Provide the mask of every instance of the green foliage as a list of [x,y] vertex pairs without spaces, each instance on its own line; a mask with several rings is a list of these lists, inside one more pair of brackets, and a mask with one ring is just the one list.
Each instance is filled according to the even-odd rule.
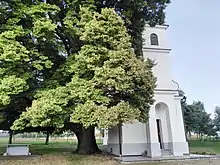
[[191,105],[187,105],[186,103],[182,104],[183,109],[184,113],[184,118],[186,130],[188,133],[193,132],[197,133],[200,137],[200,139],[203,134],[210,136],[216,136],[216,132],[215,125],[213,121],[210,116],[212,115],[210,114],[208,114],[205,110],[204,105],[202,102],[198,101],[199,102],[193,102],[193,104]]
[[10,101],[10,95],[14,95],[19,93],[27,89],[28,87],[25,80],[21,78],[17,78],[16,76],[13,75],[11,76],[6,77],[6,75],[4,78],[0,79],[0,106],[1,104],[3,105],[7,105]]
[[[97,125],[101,127],[110,127],[116,125],[120,122],[129,122],[135,119],[142,121],[146,121],[149,108],[152,103],[153,91],[155,84],[155,79],[152,74],[151,69],[153,65],[151,61],[144,62],[136,57],[142,55],[142,33],[146,22],[152,25],[164,23],[164,10],[169,2],[169,0],[157,0],[153,1],[139,0],[136,1],[94,0],[87,1],[83,0],[63,0],[62,2],[57,0],[47,0],[46,2],[35,0],[32,1],[28,0],[23,1],[17,0],[10,1],[6,0],[1,0],[0,5],[0,103],[0,109],[6,121],[4,126],[8,128],[18,116],[22,113],[21,117],[15,123],[13,129],[22,129],[27,126],[39,126],[62,127],[65,121],[69,122],[70,119],[85,126],[93,125]],[[103,114],[94,117],[88,113]],[[130,49],[134,47],[135,55]],[[89,107],[88,112],[84,111]]]
[[[153,102],[152,98],[155,85],[155,81],[151,69],[152,66],[147,64],[134,56],[136,55],[131,50],[130,40],[123,22],[112,9],[103,9],[101,13],[91,12],[89,14],[86,8],[82,8],[81,17],[79,24],[84,26],[79,34],[81,39],[85,44],[77,55],[75,64],[73,65],[75,73],[74,77],[70,83],[71,87],[70,86],[71,93],[75,93],[77,96],[72,99],[80,103],[78,103],[71,119],[73,122],[82,124],[86,127],[93,126],[98,126],[104,128],[112,127],[125,122],[131,122],[136,119],[142,121],[146,121],[150,106]],[[82,94],[81,91],[85,91]]]
[[117,13],[122,17],[124,21],[129,34],[132,36],[132,47],[134,48],[136,56],[142,56],[142,50],[143,42],[142,33],[144,29],[145,24],[147,23],[153,26],[157,24],[163,24],[165,19],[165,15],[164,11],[167,6],[170,2],[170,0],[155,0],[151,1],[147,0],[134,0],[136,1],[130,0],[120,0],[122,1],[111,0],[105,1],[107,0],[95,0],[95,3],[98,11],[105,7],[110,8],[114,8]]
[[72,122],[81,124],[86,128],[93,126],[97,126],[103,128],[107,128],[115,126],[121,123],[131,122],[135,120],[144,121],[148,120],[148,112],[153,101],[153,96],[155,85],[155,79],[151,70],[153,65],[150,60],[145,62],[137,58],[131,49],[130,38],[125,27],[122,19],[115,13],[113,9],[102,9],[101,13],[91,11],[87,8],[81,7],[77,25],[80,27],[76,33],[84,44],[72,60],[69,67],[69,73],[73,72],[74,74],[70,82],[64,86],[53,89],[46,89],[39,94],[32,104],[32,107],[22,114],[19,120],[15,122],[13,129],[20,129],[24,120],[30,121],[30,126],[49,126],[62,127],[62,124],[70,117]]
[[[31,105],[32,99],[36,92],[44,84],[46,77],[49,78],[56,67],[60,60],[58,52],[58,48],[60,41],[56,42],[55,30],[56,26],[46,14],[52,11],[52,15],[56,14],[59,9],[54,5],[45,4],[40,2],[37,2],[31,5],[28,1],[3,1],[0,2],[0,22],[1,26],[0,31],[0,66],[1,64],[0,73],[0,110],[2,115],[3,121],[1,124],[1,129],[8,129],[24,110]],[[41,21],[41,24],[38,22]]]
[[[56,25],[52,23],[52,21],[45,16],[45,12],[53,11],[55,14],[57,6],[47,4],[39,3],[30,7],[30,6],[22,2],[16,1],[16,3],[3,1],[1,5],[6,8],[10,8],[13,12],[9,14],[5,11],[7,18],[6,20],[0,20],[5,23],[1,26],[0,43],[0,62],[1,66],[0,73],[0,104],[6,105],[10,103],[10,99],[16,95],[20,94],[28,90],[32,86],[31,81],[37,81],[43,78],[38,75],[42,70],[46,68],[50,69],[53,63],[49,58],[43,51],[38,49],[40,45],[39,43],[44,37],[44,40],[51,39],[50,33],[55,31]],[[4,13],[4,9],[2,12]]]
[[65,120],[68,115],[68,113],[66,112],[64,107],[66,107],[68,103],[68,99],[69,95],[66,91],[64,87],[57,87],[59,88],[46,90],[39,92],[36,96],[36,100],[33,101],[31,107],[27,109],[27,111],[22,113],[19,119],[15,121],[13,127],[11,127],[15,130],[21,130],[25,128],[26,127],[39,127],[37,126],[44,127],[52,127],[52,126],[57,128],[62,127]]
[[219,131],[220,131],[220,107],[218,106],[215,107],[214,116],[214,123],[216,127],[216,130]]

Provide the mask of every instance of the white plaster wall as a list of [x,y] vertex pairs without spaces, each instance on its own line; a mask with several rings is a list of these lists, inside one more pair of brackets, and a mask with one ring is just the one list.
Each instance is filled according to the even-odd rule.
[[175,89],[177,88],[175,84],[172,81],[173,77],[172,79],[171,64],[170,57],[168,53],[169,52],[158,52],[154,50],[155,51],[149,50],[143,50],[143,54],[145,59],[149,58],[150,59],[154,61],[155,61],[156,65],[153,68],[154,77],[155,75],[157,78],[157,83],[156,81],[157,87],[155,88],[160,89]]
[[[155,93],[155,97],[154,95],[156,101],[154,106],[155,106],[159,103],[165,103],[168,107],[169,115],[167,115],[167,124],[166,122],[167,127],[171,127],[170,128],[171,137],[172,137],[173,131],[173,127],[175,126],[172,126],[172,121],[171,123],[170,119],[173,120],[173,114],[175,111],[174,107],[175,105],[173,94],[174,93],[159,92],[161,93]],[[170,139],[165,139],[168,140],[173,140],[172,138]],[[168,121],[169,119],[170,123]]]
[[[173,77],[171,67],[171,58],[169,52],[170,54],[171,49],[169,49],[166,35],[166,26],[158,26],[154,28],[153,28],[146,26],[145,30],[143,33],[143,37],[145,41],[143,47],[143,55],[145,59],[149,58],[154,61],[155,61],[156,65],[153,69],[154,74],[157,78],[157,88],[162,89],[176,89],[176,85],[172,82]],[[151,45],[150,40],[150,35],[153,33],[157,34],[158,38],[159,45]]]
[[155,45],[151,45],[150,42],[150,34],[154,33],[157,34],[159,43],[159,47],[161,48],[168,48],[168,44],[166,34],[166,30],[167,26],[157,26],[153,28],[148,26],[147,24],[145,27],[145,29],[143,33],[144,43],[143,47],[146,48],[144,47],[158,48],[158,46]]
[[149,112],[149,119],[147,123],[147,134],[148,144],[147,151],[147,155],[151,157],[156,157],[161,156],[161,152],[159,143],[158,138],[156,122],[156,115],[155,106],[152,106]]
[[168,114],[167,110],[168,111],[167,107],[165,107],[162,105],[160,105],[164,107],[160,107],[160,108],[156,106],[156,119],[161,119],[161,123],[162,137],[162,142],[165,143],[171,142],[170,133],[170,128],[168,128],[169,124],[168,126],[169,117]]
[[117,143],[118,145],[119,141],[119,128],[117,127],[112,128],[108,129],[108,144],[113,143]]
[[[185,129],[184,129],[182,113],[180,104],[180,100],[175,100],[174,96],[175,95],[170,93],[170,94],[164,92],[164,94],[160,93],[156,93],[155,95],[155,99],[156,99],[155,105],[160,102],[163,102],[167,104],[169,108],[169,116],[170,120],[168,119],[169,120],[168,125],[171,129],[171,135],[172,135],[170,140],[173,142],[186,142],[185,135]],[[169,125],[170,123],[170,127]]]
[[137,121],[133,122],[135,123],[129,124],[123,124],[122,130],[123,138],[122,136],[123,140],[123,143],[147,143],[146,127],[146,123],[141,123]]
[[[143,54],[145,59],[149,58],[155,61],[157,65],[153,69],[154,74],[157,78],[157,89],[166,89],[171,91],[155,91],[155,104],[151,108],[149,115],[149,120],[147,124],[136,122],[132,124],[124,124],[122,128],[122,151],[123,155],[139,155],[146,151],[152,157],[160,156],[161,152],[158,140],[156,121],[157,116],[155,108],[156,104],[161,102],[167,104],[168,108],[168,112],[161,112],[158,114],[161,118],[162,124],[163,138],[163,143],[168,143],[172,142],[172,150],[175,155],[180,155],[188,152],[188,146],[186,142],[183,121],[182,113],[181,111],[180,100],[173,98],[177,93],[171,90],[176,90],[177,86],[172,81],[173,77],[171,69],[171,63],[170,50],[167,43],[166,36],[166,26],[158,26],[155,28],[151,28],[146,26],[143,36],[145,39],[145,43],[143,47]],[[119,134],[118,127],[114,127],[116,128],[109,129],[108,136],[108,142],[109,150],[114,154],[119,155]],[[158,46],[154,45],[150,45],[150,34],[154,33],[158,35],[159,42]]]
[[149,118],[148,122],[149,126],[147,129],[147,133],[148,141],[150,141],[152,143],[158,143],[157,127],[156,124],[156,115],[155,106],[152,106],[149,112]]
[[174,112],[172,117],[174,118],[174,121],[172,122],[176,123],[175,126],[175,128],[173,132],[174,132],[174,136],[175,136],[173,140],[175,142],[186,142],[185,131],[184,127],[183,118],[181,106],[180,99],[182,98],[176,98],[174,104],[175,102],[175,114]]
[[122,151],[123,155],[140,155],[144,154],[147,150],[147,140],[146,127],[146,123],[141,123],[137,121],[135,121],[131,124],[123,124],[122,131]]

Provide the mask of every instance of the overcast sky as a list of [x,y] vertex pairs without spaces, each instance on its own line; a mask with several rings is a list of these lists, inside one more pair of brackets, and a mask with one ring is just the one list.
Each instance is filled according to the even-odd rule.
[[213,112],[215,106],[220,104],[220,32],[220,0],[172,0],[172,3],[168,7],[166,11],[167,15],[166,24],[170,25],[169,30],[168,28],[167,33],[169,44],[172,49],[172,63],[174,79],[179,82],[180,86],[185,92],[188,98],[188,102],[190,103],[194,100],[199,100],[203,101],[208,112]]

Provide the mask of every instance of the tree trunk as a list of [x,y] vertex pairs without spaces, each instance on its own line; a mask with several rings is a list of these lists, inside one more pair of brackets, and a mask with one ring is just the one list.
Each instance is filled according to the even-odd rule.
[[191,136],[191,131],[189,131],[189,136],[190,140],[191,138],[192,134]]
[[91,154],[98,153],[102,152],[100,151],[96,142],[95,135],[95,129],[94,127],[90,127],[86,129],[84,128],[82,128],[78,135],[76,133],[76,135],[78,139],[78,144],[76,152],[79,154]]
[[47,131],[46,136],[45,145],[48,145],[49,143],[50,131]]
[[188,131],[185,131],[185,136],[187,143],[189,139],[188,138]]
[[13,132],[11,129],[9,132],[9,142],[7,143],[12,144]]
[[80,144],[81,142],[80,136],[80,132],[78,131],[76,131],[75,134],[77,138],[78,142],[76,151],[73,153],[78,153]]

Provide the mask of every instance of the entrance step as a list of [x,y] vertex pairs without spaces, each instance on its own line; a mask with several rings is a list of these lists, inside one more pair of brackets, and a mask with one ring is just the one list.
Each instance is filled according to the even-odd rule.
[[161,156],[172,156],[173,155],[170,149],[162,149],[161,152]]

